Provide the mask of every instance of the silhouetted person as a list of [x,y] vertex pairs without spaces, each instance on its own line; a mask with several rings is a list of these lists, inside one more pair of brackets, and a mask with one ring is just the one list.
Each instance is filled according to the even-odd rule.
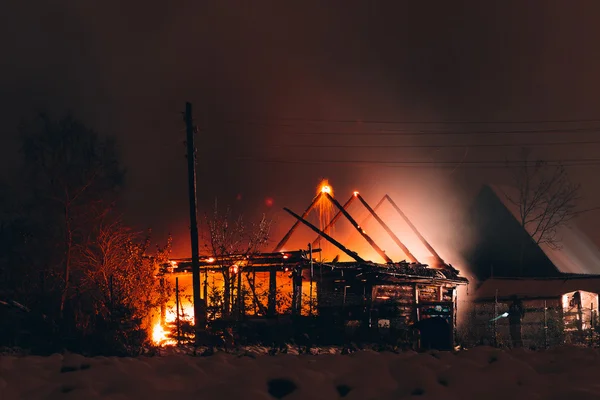
[[577,329],[580,334],[583,330],[583,318],[581,292],[577,291],[573,295],[570,302],[570,307],[572,308],[576,308],[577,312],[577,322],[576,320],[577,328]]
[[509,316],[508,314],[510,329],[510,334],[512,342],[513,347],[521,347],[523,346],[521,330],[521,323],[525,313],[522,301],[517,298],[513,295],[513,301],[509,308]]
[[302,299],[302,283],[303,279],[302,272],[302,265],[299,264],[294,267],[292,275],[293,285],[294,285],[293,292],[293,311],[294,315],[301,313]]

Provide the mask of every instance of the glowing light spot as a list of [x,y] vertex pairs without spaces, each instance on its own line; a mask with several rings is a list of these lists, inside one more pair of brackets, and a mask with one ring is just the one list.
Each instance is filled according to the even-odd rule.
[[172,267],[177,267],[177,265],[178,265],[176,261],[170,261]]
[[317,193],[329,194],[329,195],[333,196],[333,189],[331,185],[329,183],[327,179],[324,179],[320,182]]
[[[333,187],[329,183],[327,179],[323,179],[320,183],[317,189],[317,195],[322,194],[317,204],[316,210],[318,214],[319,224],[319,228],[327,234],[331,234],[333,228],[330,224],[334,214],[334,207],[328,196],[324,196],[325,194],[333,197],[334,195]],[[322,247],[326,252],[329,248],[329,243],[324,243]]]
[[206,261],[209,263],[211,263],[215,261],[216,260],[212,257],[209,257]]
[[154,344],[159,345],[166,341],[167,339],[167,333],[164,329],[160,323],[156,323],[153,327],[152,332],[152,340]]
[[358,191],[354,191],[353,193],[355,197],[358,196],[359,192]]
[[274,205],[274,201],[272,197],[271,199],[270,197],[265,199],[265,205],[269,207],[273,206]]
[[234,275],[238,273],[239,269],[238,265],[235,264],[230,267],[230,273]]

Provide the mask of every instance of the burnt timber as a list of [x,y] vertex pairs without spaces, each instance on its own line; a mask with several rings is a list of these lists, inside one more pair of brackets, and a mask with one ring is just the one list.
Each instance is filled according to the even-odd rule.
[[414,255],[408,249],[388,226],[379,216],[374,209],[370,207],[370,206],[363,198],[359,193],[356,193],[356,196],[361,202],[364,206],[369,212],[384,229],[397,245],[404,253],[410,260],[410,261],[414,263],[418,263],[418,261]]

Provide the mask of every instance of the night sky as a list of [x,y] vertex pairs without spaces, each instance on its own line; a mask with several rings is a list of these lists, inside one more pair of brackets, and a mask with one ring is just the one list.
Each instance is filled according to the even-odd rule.
[[[310,201],[321,178],[327,177],[342,200],[358,189],[372,204],[389,192],[434,242],[453,234],[456,217],[484,182],[507,183],[507,170],[475,162],[520,159],[520,143],[528,144],[535,156],[551,160],[597,159],[600,143],[539,146],[548,142],[600,141],[600,29],[597,22],[600,6],[598,1],[407,2],[333,1],[274,2],[260,1],[97,1],[5,1],[0,18],[0,111],[2,178],[11,180],[18,165],[16,128],[20,118],[42,110],[59,116],[69,110],[100,133],[118,135],[128,176],[121,209],[127,221],[139,229],[151,227],[159,240],[172,231],[177,255],[188,256],[188,215],[184,125],[181,115],[186,101],[192,102],[199,131],[198,195],[200,215],[210,210],[215,198],[252,218],[265,211],[276,220],[275,237],[293,222],[281,209],[285,205],[300,213]],[[581,209],[599,207],[598,164],[568,167],[573,179],[583,185]],[[600,212],[589,212],[576,223],[599,244]],[[484,132],[511,131],[505,135]]]

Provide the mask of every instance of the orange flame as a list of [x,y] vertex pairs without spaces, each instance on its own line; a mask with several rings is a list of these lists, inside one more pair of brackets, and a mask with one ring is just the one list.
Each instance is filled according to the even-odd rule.
[[318,193],[327,193],[333,196],[333,190],[327,179],[325,179],[320,183],[317,194]]
[[[319,222],[319,228],[328,234],[331,234],[332,226],[326,229],[324,228],[328,225],[332,218],[334,213],[334,207],[330,200],[326,196],[322,196],[319,201],[317,209]],[[318,188],[318,194],[327,194],[333,197],[334,193],[333,189],[327,179],[323,179],[320,184]],[[325,242],[324,246],[326,249],[329,245]]]

